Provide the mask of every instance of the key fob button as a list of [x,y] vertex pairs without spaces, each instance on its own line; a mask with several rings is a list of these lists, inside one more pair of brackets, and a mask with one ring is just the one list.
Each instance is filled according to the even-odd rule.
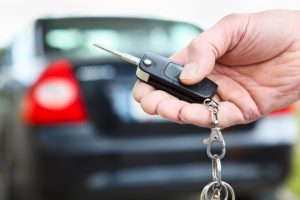
[[180,74],[182,70],[182,67],[180,65],[172,63],[169,63],[165,69],[164,73],[165,73],[166,76],[174,80],[178,81],[179,79]]

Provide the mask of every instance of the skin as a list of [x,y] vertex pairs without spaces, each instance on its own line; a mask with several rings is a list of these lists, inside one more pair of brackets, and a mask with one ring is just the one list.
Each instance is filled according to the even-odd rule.
[[[222,128],[237,124],[249,123],[273,111],[289,105],[298,100],[300,95],[300,11],[277,10],[279,11],[267,11],[251,14],[234,14],[224,17],[214,26],[191,41],[188,45],[170,58],[176,62],[184,64],[184,68],[180,78],[181,82],[188,85],[194,84],[207,77],[219,85],[217,93],[221,100],[219,104],[219,121]],[[173,122],[192,124],[203,127],[209,127],[211,123],[211,116],[208,110],[201,104],[191,104],[178,99],[162,91],[156,89],[138,80],[133,90],[133,96],[140,104],[144,111],[152,115],[159,115]]]

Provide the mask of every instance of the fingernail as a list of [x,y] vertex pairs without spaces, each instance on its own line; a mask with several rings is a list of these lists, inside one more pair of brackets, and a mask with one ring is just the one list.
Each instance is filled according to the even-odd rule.
[[189,79],[193,78],[194,75],[196,75],[197,69],[197,64],[195,63],[188,63],[184,65],[184,68],[181,74],[180,75],[180,79]]

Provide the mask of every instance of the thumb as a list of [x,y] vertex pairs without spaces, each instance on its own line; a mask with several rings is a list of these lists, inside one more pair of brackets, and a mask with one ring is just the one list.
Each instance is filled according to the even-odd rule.
[[204,44],[198,44],[198,42],[194,41],[190,43],[190,44],[186,50],[186,57],[187,55],[185,62],[184,67],[180,76],[180,78],[181,82],[185,84],[190,85],[194,84],[200,81],[206,76],[211,73],[215,64],[216,55],[211,51],[213,50],[208,50],[210,47],[205,43],[207,42],[201,42]]
[[[185,84],[190,85],[194,84],[200,81],[205,77],[212,72],[215,64],[215,60],[223,55],[237,45],[241,38],[245,29],[243,23],[247,23],[247,20],[243,20],[245,17],[245,15],[230,15],[225,17],[214,26],[210,29],[204,32],[194,39],[191,42],[185,49],[185,62],[183,70],[180,76],[181,82]],[[180,57],[179,55],[175,55],[172,57]]]

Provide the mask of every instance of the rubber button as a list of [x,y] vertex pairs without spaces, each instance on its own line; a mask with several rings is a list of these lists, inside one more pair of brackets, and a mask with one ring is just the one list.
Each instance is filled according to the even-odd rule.
[[169,63],[165,69],[165,72],[164,72],[166,76],[170,78],[178,81],[179,79],[180,73],[181,75],[182,68],[181,66],[173,63]]

